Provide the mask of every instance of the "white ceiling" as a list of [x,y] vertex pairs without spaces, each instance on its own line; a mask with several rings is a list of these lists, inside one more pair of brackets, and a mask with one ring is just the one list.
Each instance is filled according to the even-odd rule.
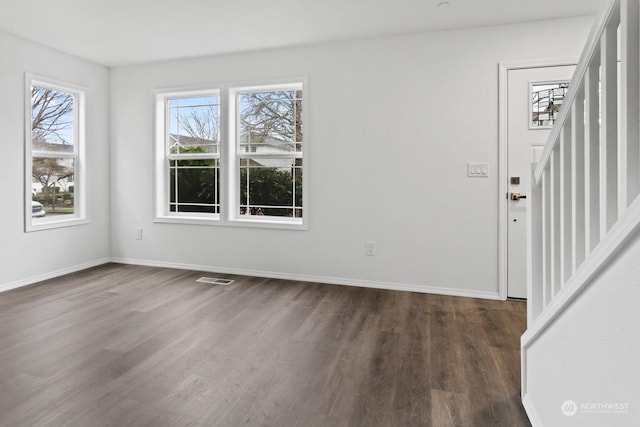
[[449,7],[436,7],[441,0],[53,0],[0,0],[0,30],[75,55],[109,66],[306,44],[448,29],[475,27],[592,14],[596,14],[607,0],[450,0]]

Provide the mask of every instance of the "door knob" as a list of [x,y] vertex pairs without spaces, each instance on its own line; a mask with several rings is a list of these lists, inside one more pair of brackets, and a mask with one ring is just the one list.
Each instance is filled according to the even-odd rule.
[[512,192],[510,198],[511,200],[516,201],[520,200],[521,199],[526,199],[527,196],[518,192]]

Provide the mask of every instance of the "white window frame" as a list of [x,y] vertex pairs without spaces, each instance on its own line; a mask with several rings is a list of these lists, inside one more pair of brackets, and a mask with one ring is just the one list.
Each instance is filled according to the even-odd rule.
[[[169,112],[168,103],[170,99],[196,97],[217,96],[221,103],[221,94],[219,89],[193,89],[181,90],[160,91],[156,92],[155,167],[155,222],[182,223],[204,224],[217,223],[220,219],[220,214],[191,212],[170,212],[170,171],[169,160],[191,159],[195,160],[202,159],[218,159],[220,168],[221,152],[223,150],[222,135],[221,131],[220,151],[216,153],[188,154],[168,154],[167,136],[169,132]],[[220,108],[220,124],[222,127],[222,108]],[[222,201],[220,193],[217,201],[222,206]],[[218,178],[222,180],[221,173]]]
[[[44,77],[29,73],[25,73],[25,193],[24,208],[25,232],[30,232],[72,226],[89,223],[87,198],[88,192],[87,188],[85,147],[86,141],[86,95],[87,89],[81,86]],[[74,98],[74,149],[72,153],[33,150],[32,141],[32,109],[31,90],[32,86],[36,86],[72,94]],[[34,223],[32,216],[32,173],[33,161],[35,157],[40,158],[72,159],[74,164],[74,213],[62,215],[58,217],[45,217]]]
[[[230,168],[230,186],[233,190],[230,195],[230,205],[235,208],[230,214],[229,221],[239,224],[258,224],[274,226],[282,224],[292,226],[304,227],[308,211],[306,182],[308,173],[306,159],[306,141],[302,141],[302,152],[294,151],[289,153],[269,154],[263,154],[241,150],[239,137],[240,133],[239,107],[238,102],[240,94],[253,92],[302,91],[303,113],[306,117],[306,95],[305,91],[306,85],[301,81],[293,83],[257,85],[251,85],[235,87],[229,89],[228,99],[230,103],[228,110],[233,119],[229,126],[228,140],[230,141],[228,151],[229,158],[227,162]],[[302,159],[303,163],[302,169],[303,173],[302,183],[303,187],[303,216],[298,218],[248,215],[241,215],[239,210],[240,202],[239,188],[240,184],[240,161],[246,159],[255,159],[257,158],[267,159],[271,158]],[[307,140],[306,119],[303,123],[303,138]]]
[[[303,131],[304,139],[301,153],[291,153],[291,158],[299,156],[303,158],[302,200],[303,214],[301,218],[248,215],[240,215],[240,196],[239,192],[240,176],[239,159],[243,157],[256,157],[256,153],[241,153],[237,139],[239,124],[237,113],[237,100],[240,92],[255,91],[301,90],[303,114],[308,117],[307,98],[307,85],[306,78],[293,78],[281,81],[255,82],[244,84],[221,84],[196,87],[165,89],[155,91],[155,152],[154,156],[155,172],[154,222],[202,225],[212,225],[304,230],[308,229],[309,206],[308,185],[309,177],[308,156],[308,118],[303,121]],[[220,191],[219,196],[220,214],[177,212],[169,212],[169,172],[166,150],[167,114],[167,99],[181,97],[218,95],[220,104],[220,147],[219,168]]]

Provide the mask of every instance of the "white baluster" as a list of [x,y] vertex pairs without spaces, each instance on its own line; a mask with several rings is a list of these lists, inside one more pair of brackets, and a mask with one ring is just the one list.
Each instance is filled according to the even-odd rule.
[[569,115],[563,125],[560,135],[560,207],[560,270],[560,287],[564,285],[572,273],[572,219],[573,215],[572,206],[572,192],[571,194],[573,172],[572,167],[571,140],[571,116]]
[[572,227],[572,248],[571,271],[572,275],[585,258],[585,182],[584,178],[585,174],[585,146],[584,95],[584,85],[581,83],[577,90],[576,100],[572,106],[572,114],[571,145],[572,157],[571,161],[572,165],[572,207],[573,216]]
[[556,145],[552,152],[550,160],[551,192],[551,200],[550,207],[551,211],[550,220],[550,249],[551,261],[550,265],[551,271],[551,289],[552,297],[558,293],[562,284],[562,276],[561,239],[561,218],[560,214],[561,208],[560,190],[561,186],[560,149],[559,145]]
[[619,12],[614,12],[604,31],[601,41],[601,66],[600,70],[601,84],[601,142],[602,146],[601,179],[602,190],[601,209],[601,240],[618,218],[618,161],[617,154],[618,150],[617,111],[617,30],[619,19]]
[[640,115],[638,100],[640,93],[640,87],[639,82],[640,72],[639,56],[640,52],[639,15],[639,0],[621,0],[621,12],[620,35],[621,39],[620,102],[621,108],[620,115],[619,164],[620,169],[619,178],[618,208],[620,216],[640,192],[640,156],[639,135],[640,129],[639,125]]
[[543,305],[546,306],[551,300],[553,294],[552,291],[552,247],[551,220],[552,212],[551,207],[552,203],[551,190],[551,171],[549,166],[545,170],[541,178],[542,196],[542,249],[542,270]]
[[600,164],[599,93],[599,54],[595,54],[593,63],[588,68],[585,75],[585,113],[586,117],[585,138],[585,203],[586,207],[585,218],[587,226],[585,240],[586,249],[589,254],[600,241]]

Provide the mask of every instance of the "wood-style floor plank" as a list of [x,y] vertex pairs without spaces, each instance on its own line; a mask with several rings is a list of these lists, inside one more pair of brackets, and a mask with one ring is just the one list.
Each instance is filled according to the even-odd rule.
[[[235,276],[148,267],[109,264],[0,294],[0,426],[344,426],[530,426],[519,399],[520,376],[519,339],[525,327],[526,306],[518,302],[506,302]],[[231,286],[217,286],[194,281],[203,275],[235,279]]]

